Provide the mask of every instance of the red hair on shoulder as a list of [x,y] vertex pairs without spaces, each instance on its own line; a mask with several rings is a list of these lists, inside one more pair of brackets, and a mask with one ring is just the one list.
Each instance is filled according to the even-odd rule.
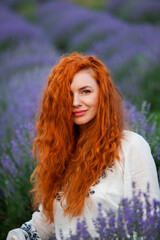
[[[104,64],[94,56],[86,56],[82,54],[72,53],[72,54],[63,56],[57,65],[53,67],[43,94],[41,106],[36,125],[36,137],[33,146],[33,155],[37,160],[37,165],[31,177],[31,181],[33,185],[31,192],[33,196],[33,204],[35,208],[42,204],[43,210],[47,218],[51,223],[54,219],[54,201],[59,191],[62,191],[61,204],[66,198],[66,206],[63,212],[71,217],[80,215],[83,211],[85,200],[91,185],[96,183],[102,172],[116,161],[119,161],[119,149],[121,145],[121,140],[125,124],[123,113],[123,103],[121,95],[112,81],[108,70]],[[72,108],[72,100],[70,87],[74,74],[83,69],[92,69],[93,76],[97,81],[100,90],[98,110],[95,118],[88,123],[84,134],[79,134],[77,126],[73,123]]]

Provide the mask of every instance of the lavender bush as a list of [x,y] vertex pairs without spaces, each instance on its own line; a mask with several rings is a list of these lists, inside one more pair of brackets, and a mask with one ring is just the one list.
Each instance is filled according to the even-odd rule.
[[147,140],[151,147],[152,153],[156,163],[157,169],[159,172],[160,170],[160,139],[158,127],[158,122],[154,120],[155,115],[150,113],[149,112],[150,108],[150,104],[146,104],[148,103],[144,101],[141,107],[141,109],[142,110],[138,111],[136,106],[131,104],[130,101],[127,100],[125,101],[126,109],[125,111],[126,121],[133,131],[137,132],[138,133],[144,137]]
[[40,99],[40,96],[38,96],[41,91],[50,68],[51,67],[45,67],[41,68],[37,67],[27,72],[15,75],[11,80],[10,78],[7,84],[3,84],[3,93],[5,97],[1,95],[1,100],[0,102],[4,109],[0,111],[1,116],[0,120],[1,124],[1,129],[0,134],[2,143],[0,146],[1,157],[0,155],[0,176],[1,180],[0,185],[0,206],[1,210],[0,219],[0,230],[1,234],[0,239],[5,239],[7,233],[11,228],[15,228],[31,217],[32,211],[30,200],[27,192],[31,189],[30,176],[33,170],[32,147],[32,142],[34,135],[34,118],[38,103]]
[[6,140],[10,139],[12,135],[15,131],[21,124],[29,123],[34,124],[34,118],[38,105],[40,101],[40,96],[43,88],[47,80],[51,67],[49,64],[47,67],[40,68],[39,66],[33,68],[35,69],[22,73],[18,73],[9,79],[8,83],[1,83],[1,89],[3,89],[3,93],[0,97],[0,107],[1,105],[0,112],[1,116],[0,120],[1,128],[0,133],[1,139]]
[[140,0],[142,1],[134,0],[136,1],[128,0],[117,0],[113,1],[109,0],[106,5],[106,9],[116,15],[123,19],[134,22],[144,22],[159,23],[160,21],[160,2],[157,0],[151,0],[153,1],[147,0]]
[[[89,26],[90,22],[94,22],[94,16],[93,12],[90,11],[83,8],[81,8],[73,4],[68,3],[64,1],[53,1],[55,2],[50,1],[37,8],[36,13],[36,22],[42,26],[45,31],[46,31],[50,38],[56,45],[60,50],[66,51],[68,49],[66,49],[71,37],[74,36],[75,32],[79,32],[80,31],[86,26],[86,22]],[[62,15],[62,9],[66,9],[65,10]]]
[[[152,97],[146,98],[149,94],[150,88],[146,88],[143,92],[143,87],[146,80],[146,76],[152,72],[157,69],[156,66],[159,66],[160,54],[160,49],[159,45],[160,37],[159,25],[155,26],[148,24],[131,24],[114,17],[108,12],[97,12],[85,9],[76,5],[62,1],[59,2],[55,1],[51,1],[40,5],[37,9],[36,14],[36,23],[40,25],[47,33],[52,42],[62,51],[80,51],[95,55],[104,60],[106,64],[112,72],[115,80],[121,87],[123,94],[130,98],[132,98],[134,102],[141,105],[144,99],[152,103],[151,108],[152,110],[152,105],[155,104],[157,98],[152,93]],[[153,85],[157,85],[159,81],[159,74],[155,73],[157,77],[152,80]],[[139,95],[138,102],[136,97],[137,93]],[[60,11],[63,8],[65,12]]]
[[58,55],[57,51],[48,40],[44,32],[40,28],[29,23],[12,10],[2,6],[0,16],[1,20],[0,27],[1,34],[0,39],[0,58],[1,62],[0,79],[0,87],[1,91],[0,98],[0,120],[1,126],[0,135],[1,139],[0,152],[0,222],[0,239],[5,239],[6,235],[10,228],[15,228],[23,222],[30,218],[32,212],[31,208],[30,199],[28,193],[31,187],[29,179],[33,169],[32,146],[34,119],[35,114],[39,100],[39,96],[46,79]]
[[32,138],[30,135],[34,127],[30,124],[23,124],[17,128],[15,132],[10,141],[3,141],[0,147],[1,156],[0,161],[0,214],[0,239],[5,239],[8,231],[12,228],[15,228],[23,222],[30,218],[32,212],[31,207],[30,199],[29,198],[28,193],[31,188],[29,180],[31,174],[33,170],[33,163],[31,159],[32,143]]
[[0,73],[0,78],[4,81],[13,81],[14,83],[13,76],[16,80],[18,78],[17,74],[26,72],[34,70],[36,68],[49,68],[54,65],[56,59],[57,59],[58,55],[57,50],[55,50],[47,40],[45,41],[38,41],[32,40],[26,42],[22,41],[16,48],[17,49],[9,49],[0,55],[1,66]]
[[[100,202],[98,205],[98,217],[92,221],[99,236],[94,239],[87,230],[87,225],[84,219],[81,223],[78,219],[76,234],[71,234],[68,240],[93,239],[97,240],[98,239],[105,239],[109,240],[118,239],[128,240],[126,239],[139,240],[158,240],[160,237],[160,202],[155,199],[151,201],[149,197],[149,188],[148,186],[146,193],[140,193],[136,194],[133,187],[133,196],[131,199],[125,198],[121,200],[119,204],[118,211],[116,212],[112,210],[104,211],[103,206]],[[63,231],[62,233],[62,240],[63,238]]]
[[[91,24],[87,24],[83,30],[76,33],[75,33],[73,37],[71,37],[68,48],[69,48],[69,51],[79,50],[81,51],[85,50],[89,51],[91,49],[92,51],[92,46],[93,44],[108,38],[112,36],[112,38],[117,34],[117,30],[120,29],[122,29],[122,31],[126,31],[124,30],[127,29],[127,24],[124,23],[119,20],[114,18],[109,14],[107,13],[108,14],[101,13],[103,14],[95,13],[94,14],[95,16],[93,17],[97,19],[96,23],[94,22],[89,23]],[[104,23],[102,26],[102,22]]]
[[5,50],[10,47],[11,48],[12,47],[13,48],[17,46],[22,40],[27,41],[30,39],[34,39],[38,41],[46,39],[46,38],[43,32],[39,27],[32,24],[31,24],[24,19],[20,16],[11,10],[7,8],[2,5],[0,5],[0,20],[1,18],[0,25],[0,47],[1,51],[4,50]]

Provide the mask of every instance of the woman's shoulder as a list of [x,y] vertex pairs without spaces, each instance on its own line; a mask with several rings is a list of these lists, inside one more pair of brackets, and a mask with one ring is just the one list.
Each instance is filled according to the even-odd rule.
[[128,146],[130,148],[136,147],[138,149],[142,149],[140,148],[146,149],[150,149],[149,143],[148,143],[144,137],[137,133],[129,130],[125,130],[123,131],[122,146]]
[[144,169],[146,166],[151,168],[149,169],[151,169],[155,168],[154,164],[154,160],[152,155],[151,150],[149,143],[145,140],[143,136],[139,135],[139,134],[132,131],[125,130],[123,136],[124,136],[122,142],[121,148],[124,158],[124,163],[126,167],[127,165],[126,169],[136,171],[137,167],[139,169]]
[[123,133],[123,139],[126,141],[132,142],[130,141],[135,142],[140,142],[147,143],[147,142],[144,137],[137,133],[129,130],[124,130]]

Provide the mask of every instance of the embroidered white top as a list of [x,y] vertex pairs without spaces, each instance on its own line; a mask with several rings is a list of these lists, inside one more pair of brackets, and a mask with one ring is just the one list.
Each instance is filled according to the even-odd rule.
[[[143,137],[131,131],[125,130],[124,133],[125,138],[122,141],[122,150],[120,153],[120,161],[116,161],[112,168],[106,170],[106,178],[100,178],[99,184],[90,187],[90,197],[86,197],[84,210],[83,214],[78,218],[82,219],[85,218],[88,228],[88,230],[93,237],[97,236],[92,219],[96,219],[98,212],[97,207],[98,203],[102,203],[103,209],[108,210],[110,209],[117,210],[119,202],[123,198],[132,198],[132,182],[136,182],[136,191],[146,192],[147,183],[150,183],[150,196],[152,200],[154,198],[160,201],[160,191],[157,174],[155,163],[150,150],[150,147]],[[49,225],[45,220],[42,208],[40,206],[40,212],[33,213],[31,220],[22,225],[22,227],[10,231],[6,240],[11,240],[12,236],[16,240],[20,240],[31,239],[38,239],[45,240],[49,239],[55,235],[56,239],[61,239],[60,234],[60,229],[62,230],[64,239],[68,238],[70,235],[70,229],[73,234],[76,230],[77,217],[70,220],[68,216],[63,217],[63,209],[57,199],[54,203],[55,210],[54,215],[54,223]]]

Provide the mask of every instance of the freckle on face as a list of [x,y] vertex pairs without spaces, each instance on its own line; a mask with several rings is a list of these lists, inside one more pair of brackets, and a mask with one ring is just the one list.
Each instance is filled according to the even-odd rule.
[[93,75],[89,69],[85,69],[80,71],[74,75],[71,85],[71,90],[73,98],[73,113],[74,123],[78,125],[82,125],[86,124],[90,121],[96,116],[98,107],[99,97],[99,87],[97,82]]

